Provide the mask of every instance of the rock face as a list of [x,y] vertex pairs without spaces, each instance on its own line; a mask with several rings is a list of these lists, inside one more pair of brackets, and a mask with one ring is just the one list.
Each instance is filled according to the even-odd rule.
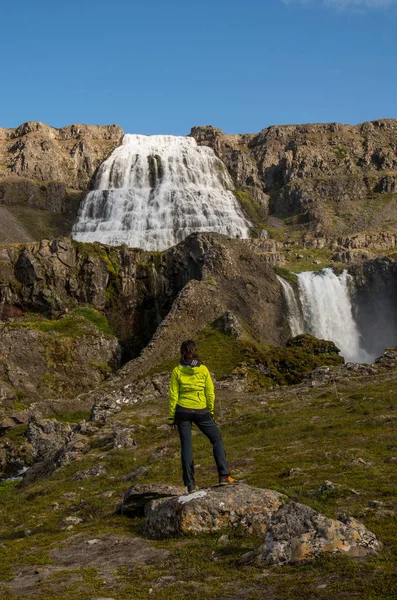
[[[111,372],[120,366],[121,352],[118,340],[112,335],[106,334],[85,318],[76,314],[75,319],[73,314],[64,320],[65,326],[61,331],[57,330],[57,325],[47,321],[0,323],[0,406],[11,408],[17,399],[27,405],[48,398],[72,398],[103,382],[106,371]],[[58,326],[63,322],[57,321]]]
[[[179,495],[177,491],[170,490],[171,497],[150,499],[150,486],[145,486],[145,495],[140,496],[141,504],[146,501],[145,514],[147,519],[145,533],[148,538],[161,539],[180,536],[186,533],[200,533],[217,531],[225,527],[242,527],[247,535],[254,533],[264,535],[264,544],[254,553],[250,553],[249,560],[254,560],[257,564],[282,565],[294,563],[314,558],[323,553],[342,553],[350,556],[361,557],[377,552],[381,546],[374,534],[354,519],[344,517],[343,522],[329,519],[307,506],[288,501],[287,497],[274,491],[239,484],[235,485],[205,488],[188,495]],[[156,495],[155,488],[152,495]]]
[[[255,225],[253,235],[260,237],[262,231],[272,225],[274,218],[292,218],[291,228],[323,235],[345,235],[372,229],[387,229],[397,216],[395,201],[397,194],[397,120],[384,119],[353,126],[334,123],[275,126],[267,127],[257,134],[229,135],[211,126],[193,127],[191,134],[199,144],[210,146],[225,163],[235,182],[236,194],[246,215]],[[0,242],[21,242],[70,233],[83,195],[89,189],[98,167],[122,141],[123,133],[118,125],[102,126],[72,125],[58,130],[38,122],[28,122],[15,129],[0,129]]]
[[[105,311],[120,341],[127,339],[130,345],[139,341],[137,347],[131,349],[136,355],[149,341],[161,320],[168,314],[167,322],[163,324],[156,343],[159,349],[159,337],[164,338],[164,346],[161,351],[165,358],[173,356],[177,351],[183,335],[192,336],[210,321],[217,319],[229,310],[240,316],[269,342],[278,343],[280,336],[278,321],[281,317],[280,301],[281,292],[271,265],[281,258],[278,242],[268,240],[232,240],[218,234],[193,234],[182,243],[160,255],[124,247],[120,248],[75,243],[66,238],[17,246],[13,245],[0,249],[0,319],[21,314],[21,309],[48,314],[54,316],[79,304],[89,304],[98,310]],[[170,341],[171,321],[173,330],[174,341]]]
[[397,120],[385,119],[353,126],[333,123],[319,124],[272,126],[255,135],[227,135],[211,126],[193,128],[191,134],[200,144],[209,145],[226,164],[237,186],[243,193],[241,200],[252,210],[258,210],[267,201],[269,215],[277,217],[294,217],[297,225],[304,225],[317,233],[352,233],[370,228],[381,228],[396,220],[397,212],[395,204],[397,189]]
[[26,436],[29,442],[32,446],[34,450],[34,457],[36,461],[41,461],[53,455],[61,449],[71,438],[73,434],[73,429],[69,424],[61,423],[53,419],[40,420],[36,418],[30,418],[26,432]]
[[[59,129],[53,128],[39,122],[28,122],[15,129],[0,129],[0,207],[4,218],[9,223],[16,219],[17,223],[11,233],[5,226],[3,219],[0,225],[0,243],[34,240],[62,233],[69,233],[76,216],[79,205],[85,191],[89,189],[92,178],[99,166],[121,142],[124,133],[117,125],[101,126],[73,125]],[[62,215],[62,219],[55,216]]]

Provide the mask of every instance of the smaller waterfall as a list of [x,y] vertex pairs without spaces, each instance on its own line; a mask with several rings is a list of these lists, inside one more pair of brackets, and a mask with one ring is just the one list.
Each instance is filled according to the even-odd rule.
[[360,362],[370,362],[376,357],[371,357],[362,347],[360,334],[354,318],[349,290],[352,280],[346,269],[340,276],[336,276],[330,267],[318,272],[303,272],[298,275],[298,284],[303,315],[304,330],[318,338],[332,340],[340,349],[342,354],[347,361]]
[[300,307],[293,288],[288,282],[281,277],[277,276],[277,277],[282,287],[283,292],[288,309],[288,324],[289,324],[292,337],[294,337],[304,332],[304,326],[302,314]]

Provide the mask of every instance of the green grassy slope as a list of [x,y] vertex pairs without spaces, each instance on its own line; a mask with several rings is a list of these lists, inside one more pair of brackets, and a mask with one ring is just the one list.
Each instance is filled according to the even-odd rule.
[[[378,535],[384,546],[379,556],[364,560],[330,557],[291,567],[264,569],[238,564],[239,556],[259,546],[260,540],[245,536],[239,531],[229,531],[229,543],[225,546],[218,544],[221,533],[150,543],[155,547],[168,549],[173,556],[162,564],[119,569],[104,578],[96,569],[75,567],[50,575],[35,591],[36,598],[85,600],[93,597],[177,599],[188,598],[211,599],[215,598],[328,599],[392,600],[397,597],[397,499],[396,468],[397,444],[396,440],[397,400],[395,393],[397,373],[377,378],[345,378],[342,383],[311,388],[307,385],[290,387],[256,395],[219,391],[217,406],[228,457],[234,475],[252,485],[275,489],[334,518],[343,512],[356,517]],[[52,477],[22,489],[13,489],[9,483],[1,484],[0,596],[4,600],[26,597],[11,591],[7,584],[17,573],[51,564],[50,551],[62,544],[72,543],[78,533],[89,539],[104,533],[142,536],[143,520],[117,516],[115,510],[128,484],[122,477],[140,465],[149,469],[135,482],[163,482],[181,484],[177,434],[159,428],[166,420],[167,398],[154,403],[126,408],[115,418],[120,424],[138,426],[136,436],[139,446],[133,451],[111,450],[106,429],[83,459],[59,470]],[[197,482],[201,487],[217,482],[210,446],[200,434],[194,440]],[[73,473],[99,463],[107,466],[106,474],[83,481],[72,480]],[[60,528],[62,519],[70,515],[84,520],[70,531]],[[328,479],[337,489],[318,494],[314,493]],[[164,449],[163,456],[155,461],[148,458],[159,447]],[[160,579],[175,574],[176,580]]]

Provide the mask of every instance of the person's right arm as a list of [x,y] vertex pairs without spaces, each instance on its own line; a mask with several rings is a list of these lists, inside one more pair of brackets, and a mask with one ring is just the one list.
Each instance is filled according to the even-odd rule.
[[171,377],[169,393],[169,414],[168,425],[175,425],[175,415],[176,407],[179,397],[179,382],[177,374],[177,368],[174,368],[171,374]]

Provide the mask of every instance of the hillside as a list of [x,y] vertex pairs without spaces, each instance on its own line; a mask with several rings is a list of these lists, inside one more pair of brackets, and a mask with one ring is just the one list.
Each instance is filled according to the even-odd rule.
[[[286,599],[306,598],[324,600],[334,596],[339,599],[393,600],[396,595],[395,565],[397,552],[395,463],[396,353],[389,353],[379,364],[356,371],[341,367],[319,371],[301,385],[257,394],[217,387],[217,411],[233,475],[251,485],[274,489],[335,519],[340,513],[357,518],[378,536],[384,546],[379,554],[365,559],[330,556],[291,566],[257,566],[248,561],[261,542],[261,535],[246,534],[243,528],[226,527],[213,533],[187,534],[180,538],[157,541],[144,539],[144,517],[117,514],[125,490],[137,484],[180,484],[179,445],[174,432],[166,431],[166,386],[161,389],[162,378],[157,376],[156,387],[121,409],[104,408],[102,420],[81,422],[64,455],[63,466],[47,477],[17,489],[14,482],[0,483],[2,535],[0,582],[1,596],[4,600],[15,600],[32,596],[49,600],[86,600],[99,597],[123,599],[149,597],[171,600],[189,598]],[[202,436],[194,436],[198,484],[205,487],[216,482],[210,449]],[[62,446],[62,438],[48,438],[51,421],[35,421],[30,428],[30,441],[37,450],[51,439]],[[65,435],[82,415],[59,414],[60,431]],[[24,427],[10,432],[10,443],[27,443],[23,437]]]
[[77,125],[56,129],[38,122],[28,122],[15,129],[0,129],[0,243],[31,241],[69,234],[76,217],[81,200],[88,189],[98,167],[121,141],[124,132],[117,126],[99,126]]

